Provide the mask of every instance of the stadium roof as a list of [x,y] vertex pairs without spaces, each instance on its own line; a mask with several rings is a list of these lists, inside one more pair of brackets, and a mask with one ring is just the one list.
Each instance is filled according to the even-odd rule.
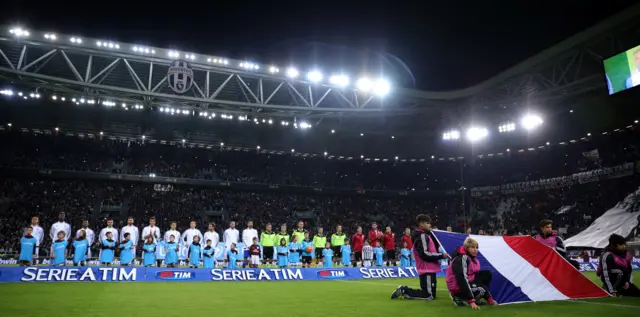
[[[225,143],[285,150],[293,148],[319,153],[326,151],[353,155],[375,151],[388,157],[398,154],[404,156],[429,157],[433,154],[460,152],[440,143],[441,132],[454,127],[463,127],[472,121],[496,127],[504,122],[517,120],[523,111],[531,108],[545,115],[545,122],[557,129],[545,129],[553,138],[546,140],[575,137],[556,130],[573,126],[564,122],[569,109],[603,100],[606,95],[606,87],[602,74],[602,59],[638,43],[635,28],[639,26],[640,4],[629,9],[575,36],[480,84],[464,89],[446,92],[426,92],[391,86],[388,95],[378,96],[375,89],[363,93],[355,78],[343,88],[337,78],[312,82],[304,73],[308,70],[300,67],[298,78],[287,77],[288,65],[260,65],[247,61],[100,39],[29,30],[29,37],[11,25],[0,29],[0,79],[4,84],[26,92],[30,90],[47,96],[77,100],[78,106],[66,108],[59,106],[24,112],[25,117],[43,127],[55,124],[69,130],[73,125],[95,130],[113,131],[134,136],[157,134],[156,138],[175,141],[185,138],[204,143]],[[174,94],[167,82],[168,65],[178,58],[189,60],[194,70],[194,88],[182,95]],[[239,126],[237,122],[211,125],[208,120],[215,113],[217,121],[223,116],[256,123],[255,127]],[[287,130],[303,125],[313,127],[303,133],[291,133]],[[81,100],[104,106],[81,107]],[[542,142],[517,135],[524,142]],[[17,119],[21,110],[12,110],[11,117]],[[611,36],[622,44],[610,46]],[[577,138],[587,131],[575,132]],[[135,112],[152,113],[148,117]],[[112,108],[134,110],[124,112]]]

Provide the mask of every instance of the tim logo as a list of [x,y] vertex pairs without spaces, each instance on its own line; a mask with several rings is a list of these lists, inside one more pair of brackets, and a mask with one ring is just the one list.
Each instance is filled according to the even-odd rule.
[[322,270],[317,272],[317,274],[318,278],[327,279],[340,279],[344,278],[348,276],[347,272],[343,270]]
[[160,272],[156,272],[156,277],[157,279],[166,280],[185,280],[194,279],[195,277],[195,273],[193,272],[177,271],[162,271]]
[[580,271],[583,272],[591,271],[595,271],[594,267],[590,264],[586,263],[584,264],[580,264]]

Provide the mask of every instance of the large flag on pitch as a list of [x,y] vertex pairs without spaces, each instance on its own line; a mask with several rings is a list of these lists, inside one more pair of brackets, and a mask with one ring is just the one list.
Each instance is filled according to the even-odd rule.
[[[479,244],[479,251],[478,256],[482,270],[491,270],[493,276],[490,288],[493,298],[500,304],[540,301],[595,298],[608,297],[607,293],[577,270],[554,250],[528,236],[507,237],[497,236],[483,236],[471,235]],[[467,236],[463,234],[435,231],[436,236],[449,255],[458,247],[462,245]]]

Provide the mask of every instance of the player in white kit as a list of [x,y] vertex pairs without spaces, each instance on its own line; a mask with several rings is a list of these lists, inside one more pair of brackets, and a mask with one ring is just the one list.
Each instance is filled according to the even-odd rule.
[[[70,224],[66,223],[65,220],[65,214],[64,212],[60,212],[58,216],[58,221],[52,224],[50,232],[50,237],[52,242],[56,240],[57,240],[57,233],[61,231],[65,232],[65,240],[69,241],[69,239],[71,236],[71,228]],[[50,254],[53,254],[53,244],[51,248]]]
[[44,232],[43,228],[39,226],[39,217],[37,216],[33,216],[31,220],[31,226],[33,230],[32,232],[32,236],[37,240],[36,244],[35,251],[34,265],[38,265],[37,264],[39,253],[39,247],[43,240],[44,236]]
[[219,235],[215,230],[215,223],[211,222],[208,227],[208,231],[204,233],[204,237],[203,242],[204,240],[206,244],[206,241],[211,240],[212,242],[212,247],[215,248],[219,242],[220,241],[219,236]]
[[89,221],[87,220],[83,220],[82,224],[82,228],[77,231],[75,237],[79,239],[81,231],[84,230],[85,232],[87,241],[89,246],[87,249],[87,259],[91,258],[92,254],[91,249],[91,247],[95,241],[95,232],[87,226],[89,226]]
[[242,241],[245,245],[244,250],[244,257],[245,259],[249,259],[249,247],[253,244],[254,238],[258,239],[258,234],[257,230],[253,228],[253,221],[249,220],[247,223],[247,228],[243,230],[242,235]]
[[160,231],[159,227],[156,226],[156,221],[155,217],[150,217],[149,220],[149,226],[144,227],[142,233],[141,239],[144,241],[145,240],[147,236],[152,235],[154,244],[158,245],[158,239],[160,239]]
[[166,244],[167,243],[170,241],[170,236],[173,235],[177,241],[181,236],[180,232],[176,230],[177,225],[176,221],[171,221],[170,224],[170,229],[165,232],[163,240]]
[[107,233],[110,232],[112,233],[112,238],[117,244],[119,235],[118,236],[118,231],[117,229],[113,227],[113,219],[109,218],[108,220],[107,218],[107,227],[101,229],[99,236],[100,252],[102,251],[103,241],[107,239]]
[[239,232],[235,227],[235,222],[232,220],[229,224],[230,227],[224,231],[223,236],[223,241],[225,245],[227,252],[230,248],[232,243],[233,243],[237,244],[239,239]]
[[133,217],[128,217],[127,220],[127,225],[122,228],[120,234],[120,241],[124,241],[124,235],[127,233],[131,234],[130,235],[130,239],[133,243],[132,247],[133,251],[133,256],[135,260],[136,252],[136,247],[140,239],[139,230],[134,224],[134,220]]

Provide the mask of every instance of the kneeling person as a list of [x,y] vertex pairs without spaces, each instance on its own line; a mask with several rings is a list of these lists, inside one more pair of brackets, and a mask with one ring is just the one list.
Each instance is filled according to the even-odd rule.
[[478,242],[472,238],[468,238],[464,241],[464,245],[454,252],[451,264],[446,271],[446,283],[454,302],[458,306],[465,306],[469,305],[473,309],[479,309],[478,304],[483,304],[482,299],[492,305],[497,305],[497,302],[492,298],[488,287],[491,281],[491,271],[480,271],[480,262],[476,257],[478,253]]
[[612,234],[609,239],[609,244],[605,249],[600,259],[597,270],[597,274],[604,284],[603,288],[611,294],[615,296],[619,295],[636,297],[640,297],[640,289],[635,285],[631,283],[631,276],[632,270],[631,261],[632,257],[626,250],[626,240],[621,236],[616,234]]

